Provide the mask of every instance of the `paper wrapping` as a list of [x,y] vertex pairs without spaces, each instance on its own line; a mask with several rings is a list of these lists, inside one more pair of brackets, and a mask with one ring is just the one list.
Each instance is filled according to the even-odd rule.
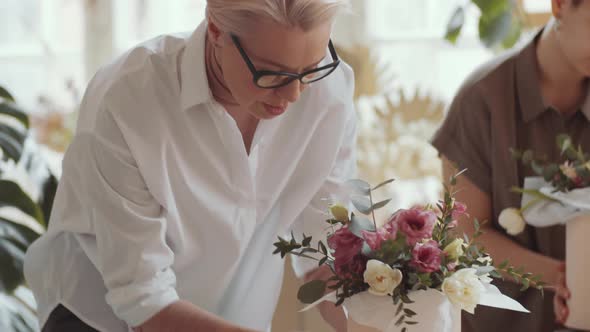
[[566,282],[572,297],[568,300],[569,315],[565,325],[568,327],[583,330],[590,330],[590,283],[588,279],[590,275],[590,214],[589,214],[572,219],[566,223]]

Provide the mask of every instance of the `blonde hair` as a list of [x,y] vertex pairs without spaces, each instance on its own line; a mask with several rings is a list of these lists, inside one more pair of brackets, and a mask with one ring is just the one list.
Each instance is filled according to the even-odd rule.
[[299,28],[305,31],[313,29],[323,23],[332,22],[337,13],[348,8],[348,0],[207,0],[207,16],[210,21],[218,26],[222,31],[235,33],[239,35],[243,34],[251,23],[264,18],[272,20],[277,23],[288,27]]

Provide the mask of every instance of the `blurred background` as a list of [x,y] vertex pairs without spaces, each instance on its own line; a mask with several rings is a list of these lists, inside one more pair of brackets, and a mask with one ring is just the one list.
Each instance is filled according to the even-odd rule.
[[[0,178],[0,331],[37,331],[34,300],[24,284],[22,276],[22,259],[28,245],[43,232],[59,176],[61,159],[74,131],[78,105],[87,83],[97,69],[135,44],[162,34],[193,30],[204,17],[206,0],[0,0]],[[550,17],[550,0],[352,0],[352,12],[340,18],[336,24],[333,39],[340,56],[354,68],[356,76],[355,102],[360,122],[358,149],[360,176],[375,184],[388,177],[398,179],[383,196],[393,197],[389,210],[436,201],[440,190],[441,165],[436,152],[427,142],[443,119],[446,107],[466,76],[478,66],[506,49],[526,42]],[[276,331],[329,331],[315,312],[299,314],[296,293],[298,284],[288,267],[283,292],[275,318]]]

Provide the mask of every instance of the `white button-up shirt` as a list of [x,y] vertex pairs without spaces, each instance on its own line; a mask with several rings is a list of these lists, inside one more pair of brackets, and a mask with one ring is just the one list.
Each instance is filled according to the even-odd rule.
[[[276,236],[290,233],[321,234],[326,227],[327,197],[355,173],[354,145],[356,120],[353,108],[353,73],[347,65],[341,64],[334,73],[306,89],[281,117],[259,123],[248,156],[240,132],[233,118],[212,98],[207,80],[204,53],[206,25],[202,23],[192,35],[163,36],[138,46],[98,72],[89,85],[81,105],[77,133],[63,160],[63,172],[47,232],[27,250],[25,275],[39,305],[40,324],[44,324],[52,310],[60,303],[89,325],[101,331],[123,332],[144,322],[163,308],[180,298],[242,326],[260,330],[269,328],[281,288],[283,261],[272,253]],[[299,275],[316,265],[294,266]]]

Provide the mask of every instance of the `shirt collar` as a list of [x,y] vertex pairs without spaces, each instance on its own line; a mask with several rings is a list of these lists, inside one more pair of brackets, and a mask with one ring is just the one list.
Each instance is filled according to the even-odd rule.
[[[517,56],[516,63],[516,74],[518,97],[524,122],[528,123],[546,111],[552,108],[545,104],[541,92],[539,74],[539,66],[536,51],[536,45],[544,29],[540,29],[532,40],[524,46]],[[583,104],[581,105],[580,110],[590,122],[590,83],[588,89],[587,96]]]
[[529,43],[525,45],[523,49],[518,53],[516,61],[516,81],[518,94],[518,98],[524,122],[529,122],[548,109],[543,100],[539,84],[538,63],[536,53],[536,44],[543,30],[541,29]]
[[207,22],[205,19],[197,28],[186,41],[186,45],[181,56],[180,71],[180,81],[181,91],[180,93],[182,110],[187,110],[196,105],[204,103],[212,99],[206,72],[205,55],[205,42],[207,27]]

